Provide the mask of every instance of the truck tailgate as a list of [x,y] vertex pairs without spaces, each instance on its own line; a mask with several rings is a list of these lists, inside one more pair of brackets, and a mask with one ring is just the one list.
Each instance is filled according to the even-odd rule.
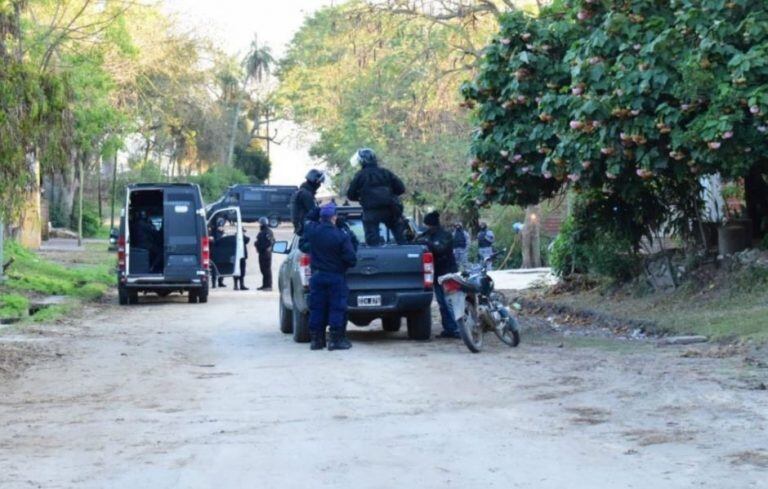
[[358,261],[356,267],[347,271],[347,282],[351,291],[420,290],[424,290],[424,282],[422,256],[425,250],[421,245],[388,245],[379,247],[369,247],[361,246],[358,251]]

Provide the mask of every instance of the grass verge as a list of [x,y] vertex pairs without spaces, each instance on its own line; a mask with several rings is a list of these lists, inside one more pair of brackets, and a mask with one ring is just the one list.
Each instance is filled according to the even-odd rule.
[[[0,287],[0,319],[17,318],[24,318],[37,322],[44,322],[53,320],[72,311],[78,303],[99,300],[115,282],[114,267],[114,255],[106,251],[106,245],[92,244],[81,250],[75,250],[47,255],[31,252],[13,241],[7,241],[4,252],[6,260],[13,260],[12,264],[6,272],[6,280]],[[31,317],[27,318],[30,301],[51,295],[64,296],[70,299],[64,304],[44,308]]]
[[716,341],[753,340],[762,343],[768,342],[768,268],[746,267],[734,270],[720,270],[693,275],[683,286],[670,292],[650,292],[636,285],[629,285],[609,291],[600,288],[584,291],[544,295],[543,300],[580,309],[586,309],[625,320],[645,320],[655,322],[659,332],[674,334],[693,334],[704,335]]

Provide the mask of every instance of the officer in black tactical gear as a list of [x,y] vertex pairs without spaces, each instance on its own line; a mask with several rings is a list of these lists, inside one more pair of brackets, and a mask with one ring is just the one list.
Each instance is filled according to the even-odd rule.
[[262,286],[256,289],[260,291],[272,291],[272,251],[275,240],[273,232],[269,227],[269,223],[266,217],[259,218],[260,227],[260,231],[257,236],[255,245],[259,258],[259,265],[262,276]]
[[305,182],[300,187],[298,191],[292,196],[291,205],[292,222],[294,227],[295,234],[301,236],[303,232],[305,220],[308,213],[318,207],[315,196],[317,191],[325,180],[325,175],[321,170],[313,169],[307,173]]
[[401,179],[389,170],[379,166],[377,158],[373,150],[366,148],[357,151],[350,161],[354,165],[360,164],[362,168],[358,172],[353,179],[348,189],[347,196],[350,200],[359,202],[363,209],[363,223],[367,245],[374,246],[384,244],[379,229],[381,223],[385,224],[398,244],[404,244],[406,223],[403,217],[403,207],[399,197],[405,193],[405,187]]

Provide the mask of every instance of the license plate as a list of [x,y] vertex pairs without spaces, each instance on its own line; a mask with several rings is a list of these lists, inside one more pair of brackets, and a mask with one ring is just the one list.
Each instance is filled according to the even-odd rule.
[[382,302],[380,294],[373,296],[358,296],[357,302],[359,307],[374,307],[381,306]]

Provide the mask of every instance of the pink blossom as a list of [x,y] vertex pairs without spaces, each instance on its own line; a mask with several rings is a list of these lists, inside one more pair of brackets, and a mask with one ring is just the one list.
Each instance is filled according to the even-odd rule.
[[525,95],[520,95],[517,97],[517,101],[522,104],[527,102],[527,97],[523,96]]
[[501,150],[500,153],[501,156],[506,158],[509,155],[509,151],[507,150]]
[[531,34],[526,32],[521,35],[522,40],[524,41],[528,41],[532,36]]
[[583,123],[581,121],[575,120],[571,120],[569,126],[570,124],[571,129],[576,130],[580,129],[583,127]]
[[577,17],[578,19],[582,21],[586,20],[590,18],[590,14],[588,11],[582,10],[578,12]]
[[512,159],[513,162],[518,162],[522,160],[523,156],[520,154],[515,154]]
[[595,121],[592,121],[592,127],[597,128],[602,126],[601,122],[597,120],[593,120]]
[[568,175],[568,179],[572,181],[572,182],[576,182],[580,180],[580,175],[573,173]]
[[588,169],[590,168],[592,164],[591,161],[587,160],[584,160],[581,164],[583,169]]
[[757,129],[760,133],[764,133],[768,132],[768,126],[762,125],[760,126],[758,126]]
[[529,50],[533,50],[534,49],[534,45],[530,44],[526,44],[526,48]]
[[750,113],[754,115],[760,114],[761,110],[760,107],[755,105],[750,107]]
[[682,110],[685,111],[689,110],[690,106],[689,104],[682,104],[681,107]]
[[616,91],[616,95],[618,96],[622,96],[624,95],[624,91],[621,89],[617,89]]
[[601,153],[605,155],[610,155],[614,153],[614,149],[609,147],[605,147],[601,148]]
[[610,172],[606,172],[605,174],[607,178],[612,180],[617,178],[618,177],[614,174]]
[[723,135],[723,139],[730,139],[733,137],[734,133],[731,131],[726,131]]
[[542,175],[543,175],[545,179],[551,179],[552,177],[552,173],[549,171],[544,171]]
[[620,138],[623,142],[624,141],[629,139],[629,137],[626,133],[622,132],[620,134]]
[[642,47],[642,45],[640,44],[634,44],[633,47],[636,51],[639,51]]
[[632,116],[636,116],[640,114],[640,110],[635,109],[630,112]]
[[529,173],[531,171],[531,167],[529,166],[525,166],[521,168],[521,172],[525,174]]
[[721,146],[721,142],[719,141],[712,141],[708,143],[708,147],[713,150],[716,150],[720,148]]
[[504,38],[500,40],[503,45],[509,45],[511,42],[512,41],[508,38]]
[[579,86],[575,86],[577,87],[573,87],[571,91],[574,96],[578,96],[582,94],[583,92],[583,88]]

